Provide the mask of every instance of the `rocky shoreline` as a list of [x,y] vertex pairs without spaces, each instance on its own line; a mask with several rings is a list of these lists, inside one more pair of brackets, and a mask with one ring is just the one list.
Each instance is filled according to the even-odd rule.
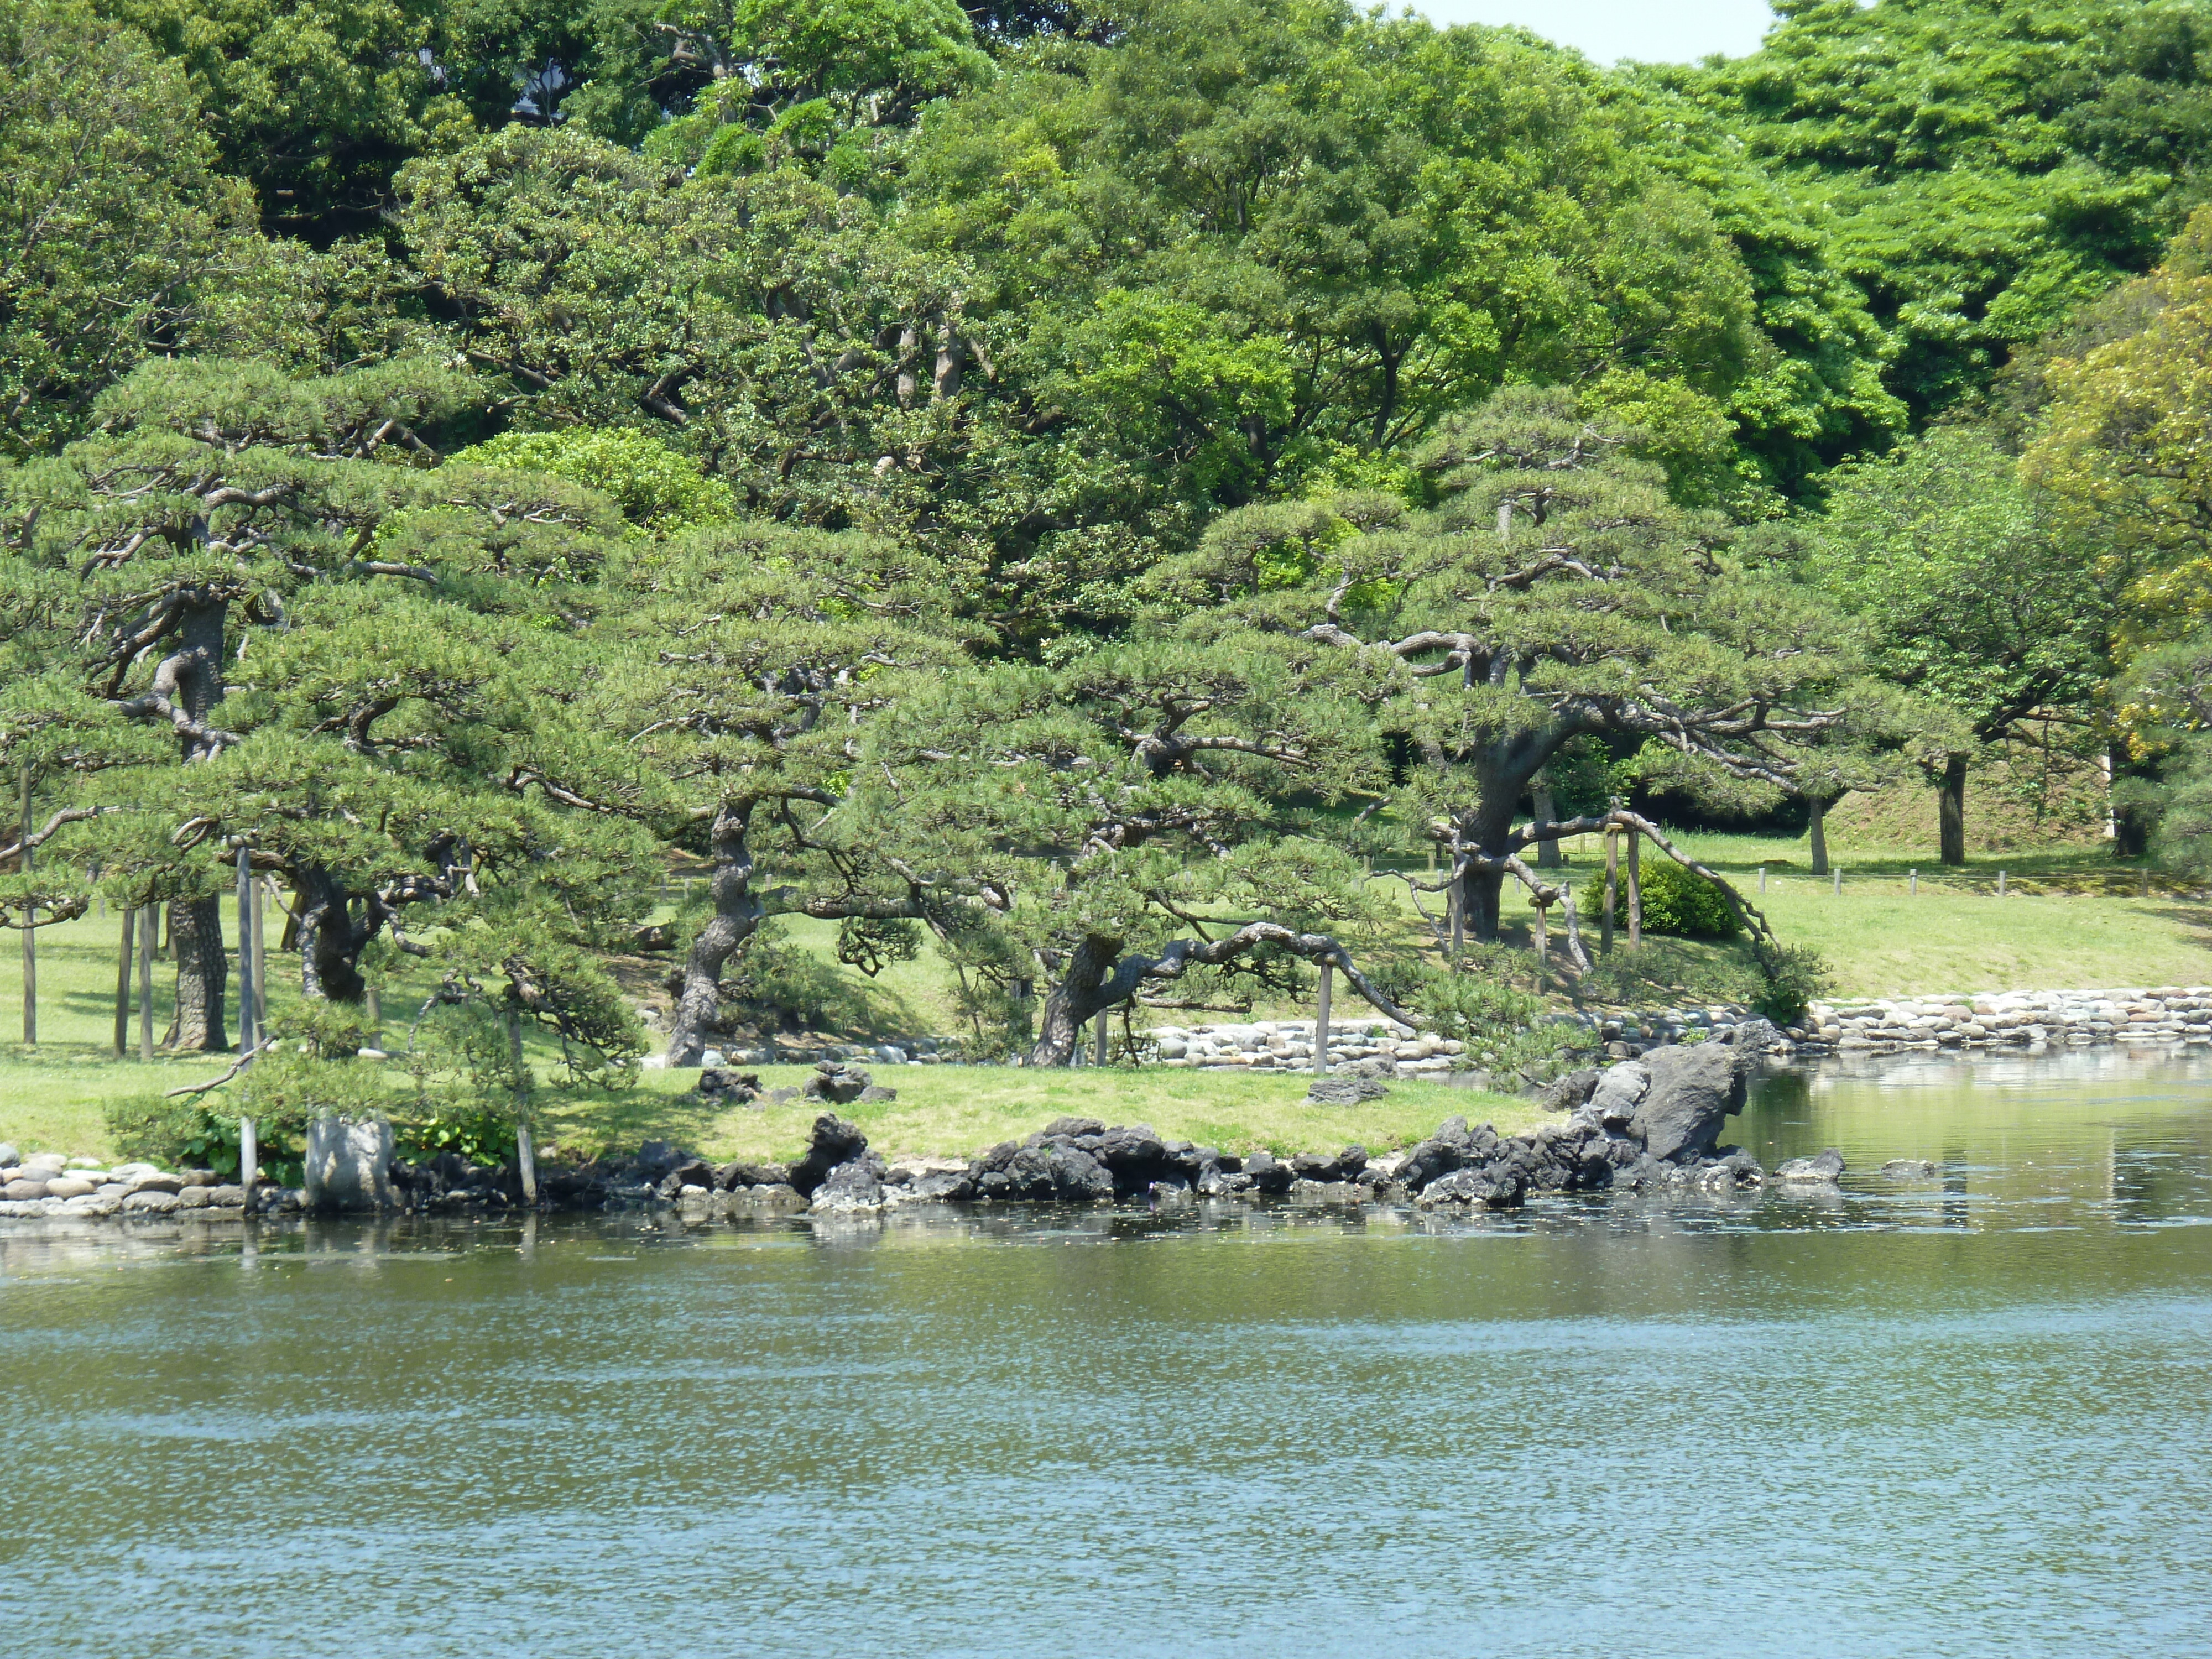
[[[1563,1121],[1513,1137],[1454,1116],[1411,1150],[1373,1154],[1361,1146],[1279,1158],[1264,1150],[1242,1155],[1162,1136],[1146,1125],[1110,1126],[1092,1118],[1060,1117],[1021,1142],[1007,1141],[972,1159],[884,1160],[858,1127],[830,1111],[817,1117],[805,1155],[790,1164],[736,1161],[714,1166],[664,1142],[648,1142],[634,1158],[538,1170],[538,1208],[574,1211],[667,1205],[696,1215],[787,1209],[820,1217],[864,1217],[918,1204],[1146,1204],[1158,1208],[1201,1200],[1409,1202],[1425,1210],[1510,1210],[1534,1192],[1735,1190],[1760,1185],[1766,1174],[1746,1152],[1718,1145],[1725,1117],[1741,1109],[1761,1047],[1749,1026],[1744,1042],[1674,1045],[1561,1080],[1551,1100]],[[218,1187],[206,1170],[166,1174],[143,1164],[82,1172],[45,1156],[13,1166],[0,1217],[24,1220],[173,1217],[182,1212],[233,1220],[311,1207],[296,1188]],[[448,1153],[424,1165],[397,1161],[350,1190],[386,1192],[400,1211],[521,1206],[520,1170],[481,1168]]]

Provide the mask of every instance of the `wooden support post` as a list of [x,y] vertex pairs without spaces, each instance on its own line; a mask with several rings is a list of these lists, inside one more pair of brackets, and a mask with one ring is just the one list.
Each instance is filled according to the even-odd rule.
[[1614,921],[1618,894],[1619,832],[1609,827],[1605,833],[1606,870],[1601,922],[1601,951],[1604,955],[1611,952],[1613,943]]
[[258,1032],[265,1032],[268,1025],[265,965],[265,883],[256,878],[252,884],[252,921],[250,939],[252,963],[252,985],[255,1028]]
[[238,943],[240,1050],[242,1054],[252,1054],[259,1039],[253,983],[254,957],[251,944],[253,934],[253,907],[251,894],[250,855],[242,845],[236,853],[236,894]]
[[1762,865],[1759,869],[1759,891],[1761,896],[1765,895],[1767,889],[1767,867]]
[[121,933],[114,1007],[113,1046],[117,1059],[123,1059],[128,1052],[130,1017],[131,1007],[131,976],[136,939],[136,908],[125,906],[122,912]]
[[2006,871],[2001,867],[1997,873],[1997,884],[1996,895],[2000,899],[2006,896]]
[[[38,1041],[37,1019],[37,969],[35,934],[35,904],[27,903],[24,910],[21,949],[23,1013],[23,1042],[26,1047],[35,1047]],[[28,839],[33,832],[33,771],[27,761],[21,766],[21,833],[20,840],[19,872],[27,877],[33,871],[34,853]]]
[[1835,866],[1832,871],[1833,895],[1839,897],[1843,882],[1843,867],[1839,865]]
[[159,905],[144,907],[137,930],[138,954],[138,1047],[140,1061],[149,1063],[153,1060],[154,1049],[152,995],[155,921],[160,908]]
[[2142,872],[2142,896],[2148,899],[2151,895],[2151,871],[2146,866]]
[[1631,828],[1627,832],[1627,927],[1629,949],[1640,951],[1642,925],[1639,842],[1640,832]]
[[534,1151],[529,1126],[526,1122],[519,1124],[517,1129],[517,1158],[523,1197],[525,1205],[534,1211],[538,1204],[538,1188],[534,1160]]
[[382,1023],[380,988],[373,983],[365,987],[365,1023],[368,1028],[368,1047],[382,1051]]
[[1102,1068],[1109,1065],[1109,1010],[1101,1010],[1097,1017],[1096,1026],[1096,1064]]
[[252,1212],[254,1185],[258,1171],[257,1125],[252,1118],[240,1118],[240,1181],[246,1194],[248,1213]]
[[1448,906],[1449,915],[1449,951],[1451,959],[1455,964],[1462,954],[1464,936],[1464,874],[1454,878],[1448,883]]
[[1917,897],[1917,867],[1908,870],[1908,896]]
[[1317,1002],[1317,1016],[1314,1051],[1316,1076],[1326,1075],[1328,1069],[1328,1049],[1331,1009],[1333,965],[1324,961],[1320,969]]
[[1534,945],[1540,983],[1546,971],[1548,952],[1547,921],[1547,907],[1540,902],[1535,907]]

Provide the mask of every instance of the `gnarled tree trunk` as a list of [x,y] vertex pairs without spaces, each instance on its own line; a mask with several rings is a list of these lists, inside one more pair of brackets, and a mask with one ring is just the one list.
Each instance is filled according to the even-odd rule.
[[683,980],[667,1050],[668,1065],[678,1067],[698,1066],[706,1048],[706,1035],[719,1012],[720,976],[727,960],[758,927],[765,910],[750,886],[754,866],[747,839],[751,801],[724,802],[718,810],[709,837],[714,869],[708,884],[715,910],[694,939],[685,957]]
[[220,897],[174,902],[169,906],[169,931],[177,963],[175,1015],[162,1045],[174,1052],[218,1052],[228,1049],[224,1018],[228,971],[221,927],[222,903]]
[[310,866],[295,876],[302,995],[307,998],[357,1004],[362,1000],[368,985],[357,965],[359,956],[377,931],[366,919],[357,922],[351,912],[350,896],[331,871]]
[[1829,874],[1830,866],[1825,830],[1826,801],[1818,795],[1808,797],[1808,827],[1810,872],[1815,876]]

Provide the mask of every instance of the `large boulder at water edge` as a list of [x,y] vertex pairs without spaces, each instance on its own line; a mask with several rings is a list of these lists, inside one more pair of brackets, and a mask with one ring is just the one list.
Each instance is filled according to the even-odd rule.
[[833,1114],[825,1113],[817,1117],[811,1133],[808,1151],[801,1160],[789,1167],[787,1177],[792,1188],[810,1199],[836,1168],[860,1157],[868,1149],[866,1136],[857,1126]]
[[1713,1155],[1725,1116],[1741,1110],[1747,1097],[1746,1076],[1737,1050],[1715,1042],[1689,1046],[1669,1046],[1651,1050],[1642,1060],[1650,1084],[1630,1122],[1630,1132],[1650,1158],[1662,1162],[1692,1163]]
[[[393,1133],[387,1121],[356,1121],[337,1117],[320,1117],[308,1123],[305,1158],[305,1203],[308,1208],[328,1210],[381,1209],[395,1201],[389,1172],[393,1157]],[[169,1194],[178,1194],[181,1186],[171,1185]]]

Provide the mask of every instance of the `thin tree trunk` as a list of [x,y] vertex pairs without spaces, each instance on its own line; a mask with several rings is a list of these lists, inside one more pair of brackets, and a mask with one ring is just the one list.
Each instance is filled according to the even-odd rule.
[[668,1064],[679,1067],[697,1066],[706,1048],[706,1036],[719,1014],[720,975],[729,958],[757,928],[764,910],[751,890],[753,860],[747,839],[751,802],[724,802],[714,823],[709,845],[714,869],[708,881],[715,909],[694,939],[686,957],[684,976],[667,1049]]
[[[1549,868],[1560,866],[1564,861],[1557,840],[1547,838],[1538,841],[1536,863],[1538,867]],[[1534,815],[1539,823],[1549,823],[1554,820],[1555,808],[1552,792],[1546,787],[1534,791]]]
[[220,898],[173,902],[169,908],[169,933],[178,963],[173,1019],[162,1044],[173,1052],[223,1052],[230,1047],[225,1032],[224,1012],[228,970],[222,937]]
[[1808,797],[1808,827],[1811,873],[1817,876],[1828,874],[1830,866],[1825,830],[1826,802],[1817,796]]
[[128,1052],[130,1018],[131,1008],[131,980],[136,947],[137,909],[125,905],[122,911],[121,938],[115,1000],[113,1042],[116,1056],[121,1060]]
[[1969,757],[1962,753],[1948,756],[1939,792],[1940,861],[1948,866],[1963,866],[1966,860],[1965,806]]

